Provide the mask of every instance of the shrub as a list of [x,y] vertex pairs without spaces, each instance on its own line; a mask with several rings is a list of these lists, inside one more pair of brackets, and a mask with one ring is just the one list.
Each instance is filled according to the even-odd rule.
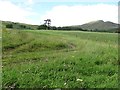
[[8,24],[7,23],[6,28],[13,28],[13,25],[12,24]]

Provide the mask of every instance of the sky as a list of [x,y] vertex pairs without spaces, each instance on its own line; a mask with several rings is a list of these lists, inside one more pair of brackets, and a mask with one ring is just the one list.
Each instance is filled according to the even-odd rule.
[[79,25],[93,21],[99,20],[110,21],[115,22],[113,23],[118,23],[118,0],[0,0],[0,20],[17,22],[26,23],[28,24],[39,25],[43,24],[45,19],[51,19],[52,22],[51,23],[52,26],[66,26],[75,25]]

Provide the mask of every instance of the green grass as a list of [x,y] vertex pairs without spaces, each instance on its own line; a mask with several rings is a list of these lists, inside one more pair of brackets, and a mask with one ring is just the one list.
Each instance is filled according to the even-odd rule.
[[3,67],[3,84],[2,82],[3,88],[9,88],[13,87],[20,88],[117,88],[118,86],[118,35],[113,33],[102,33],[92,32],[70,31],[46,31],[40,31],[36,30],[32,31],[28,30],[21,31],[13,30],[3,30],[3,55],[2,59]]

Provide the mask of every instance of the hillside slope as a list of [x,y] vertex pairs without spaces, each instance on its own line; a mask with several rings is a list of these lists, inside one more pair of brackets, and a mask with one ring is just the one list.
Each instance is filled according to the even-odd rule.
[[6,21],[2,21],[2,27],[12,28],[17,29],[32,29],[33,30],[38,28],[38,25],[34,25],[22,23],[16,22]]
[[118,28],[118,24],[114,23],[109,21],[105,22],[103,20],[100,20],[96,21],[90,22],[79,26],[83,29],[92,30],[110,30]]

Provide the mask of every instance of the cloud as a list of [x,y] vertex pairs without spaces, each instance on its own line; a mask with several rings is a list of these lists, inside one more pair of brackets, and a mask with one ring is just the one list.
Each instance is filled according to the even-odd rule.
[[[119,0],[34,0],[34,2],[37,2],[38,3],[38,2],[118,2]],[[26,1],[26,0],[22,0],[22,1]],[[20,0],[21,1],[21,0]]]
[[29,4],[33,4],[33,0],[27,0]]
[[116,5],[104,4],[97,4],[95,5],[85,5],[69,6],[56,6],[51,10],[46,13],[41,19],[45,19],[50,18],[52,21],[52,25],[59,26],[77,25],[83,24],[88,22],[98,20],[111,21],[117,23],[118,21],[118,17],[117,19],[118,13],[118,7]]
[[33,0],[27,0],[27,4],[30,5],[34,4]]
[[35,13],[27,10],[24,8],[22,8],[8,1],[0,1],[0,20],[9,21],[19,22],[26,23],[33,23],[31,20],[27,19],[30,15],[31,16],[35,15]]
[[[117,24],[118,20],[118,6],[110,4],[103,4],[85,5],[79,5],[69,6],[65,5],[59,6],[52,6],[54,7],[50,10],[46,12],[47,11],[42,11],[45,13],[40,13],[38,8],[34,11],[33,12],[34,8],[33,7],[37,1],[38,0],[32,1],[34,0],[28,0],[23,4],[28,3],[27,5],[22,5],[24,4],[17,5],[20,3],[11,2],[8,0],[0,0],[0,20],[9,21],[19,22],[31,24],[40,24],[44,23],[43,20],[49,18],[52,20],[52,25],[57,26],[63,26],[74,25],[78,25],[86,23],[90,21],[99,20],[109,21],[116,22]],[[43,15],[42,17],[40,16]]]

